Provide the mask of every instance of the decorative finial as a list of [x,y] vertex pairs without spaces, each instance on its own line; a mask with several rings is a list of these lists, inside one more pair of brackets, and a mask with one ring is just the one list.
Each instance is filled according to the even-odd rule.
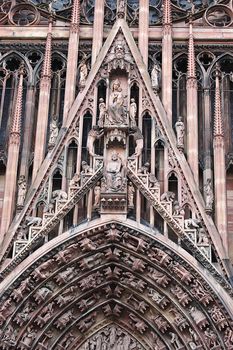
[[24,64],[22,63],[19,69],[19,81],[17,95],[16,101],[13,118],[12,121],[11,129],[10,133],[14,135],[20,135],[21,129],[22,108],[23,94],[23,78],[25,70],[24,68]]
[[46,77],[51,78],[51,67],[52,43],[52,26],[53,20],[52,16],[50,16],[49,21],[49,27],[46,42],[45,54],[44,59],[42,74],[42,77]]
[[196,66],[195,59],[194,44],[193,27],[192,20],[192,16],[190,16],[189,23],[189,38],[188,55],[188,78],[192,78],[196,79]]
[[80,21],[80,0],[74,0],[73,5],[72,13],[71,26],[71,30],[76,31],[80,30],[79,29]]
[[222,118],[221,99],[220,84],[220,80],[221,72],[219,64],[217,62],[216,66],[215,81],[215,102],[214,121],[214,137],[222,137],[224,136],[223,123]]

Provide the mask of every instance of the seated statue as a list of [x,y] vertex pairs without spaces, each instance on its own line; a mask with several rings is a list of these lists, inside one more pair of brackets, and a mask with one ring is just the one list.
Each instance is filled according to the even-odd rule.
[[109,125],[118,125],[127,124],[127,115],[126,108],[124,105],[124,94],[123,96],[121,85],[118,79],[117,79],[113,81],[110,97],[109,104],[108,115],[106,119],[106,124]]
[[123,183],[123,179],[122,170],[123,166],[122,161],[118,153],[114,152],[113,152],[111,156],[111,160],[107,163],[105,172],[106,184],[107,189],[111,192],[116,192],[120,190],[121,190]]

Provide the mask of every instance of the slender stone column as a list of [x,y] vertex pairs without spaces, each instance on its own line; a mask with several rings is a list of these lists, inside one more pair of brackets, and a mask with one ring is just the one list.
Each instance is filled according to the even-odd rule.
[[50,19],[49,26],[46,43],[46,48],[42,73],[40,84],[40,90],[38,112],[37,117],[36,138],[34,154],[34,160],[32,181],[34,180],[45,156],[46,149],[47,135],[48,120],[49,106],[50,97],[51,81],[51,57],[52,35],[52,19]]
[[207,178],[212,180],[212,160],[210,148],[211,148],[211,131],[210,127],[211,123],[210,112],[210,89],[208,88],[204,88],[204,139],[204,170],[203,174],[204,186],[207,182]]
[[72,17],[70,28],[69,45],[68,50],[67,69],[66,80],[65,93],[64,104],[64,108],[63,125],[67,118],[69,110],[70,110],[71,106],[75,99],[76,86],[77,70],[78,54],[79,42],[80,20],[80,0],[75,0],[73,4],[73,8]]
[[143,58],[145,64],[147,68],[148,64],[148,39],[149,19],[149,0],[140,0],[139,7],[140,8],[139,15],[139,39],[138,37],[139,43],[139,49]]
[[173,63],[172,56],[172,28],[171,9],[171,5],[170,0],[164,0],[163,3],[164,7],[163,8],[163,25],[162,48],[162,101],[165,109],[167,113],[169,119],[172,125],[172,61]]
[[220,73],[219,69],[217,66],[216,75],[215,105],[214,122],[214,135],[213,139],[214,159],[214,177],[215,199],[215,220],[225,248],[227,253],[228,250],[227,225],[226,188],[226,180],[225,157],[225,149],[224,136],[222,115],[221,108],[221,102],[220,85],[219,81]]
[[194,41],[192,27],[192,19],[190,19],[189,45],[188,52],[188,64],[187,87],[187,151],[188,161],[192,171],[195,181],[198,186],[199,181],[198,172],[199,172],[198,165],[198,95],[197,86],[196,69],[195,62],[194,45]]
[[21,160],[20,169],[20,175],[21,175],[25,176],[26,182],[28,178],[29,163],[29,161],[31,150],[32,135],[33,121],[33,117],[35,105],[35,95],[36,89],[31,83],[28,87],[27,91],[26,102],[25,118],[24,131],[24,136],[23,143]]
[[2,212],[1,233],[1,237],[0,242],[2,242],[11,222],[14,209],[14,206],[16,202],[16,192],[17,172],[19,155],[20,145],[21,126],[22,110],[23,86],[23,79],[24,69],[25,68],[21,67],[19,73],[19,81],[16,101],[14,113],[12,120],[11,130],[9,134],[8,149],[8,153],[6,171],[6,181],[4,191],[3,205]]
[[92,65],[94,64],[101,48],[103,43],[103,35],[104,15],[104,3],[106,3],[102,0],[96,0],[95,3],[94,23],[93,26],[93,35],[92,54]]

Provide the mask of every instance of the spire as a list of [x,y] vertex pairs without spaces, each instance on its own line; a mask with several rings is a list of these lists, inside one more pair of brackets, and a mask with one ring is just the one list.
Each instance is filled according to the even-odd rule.
[[24,67],[22,64],[19,70],[19,81],[17,95],[13,118],[10,133],[10,135],[20,135],[21,129],[21,125],[22,109],[23,89],[23,81]]
[[172,20],[171,19],[171,4],[170,0],[163,0],[163,24],[166,25],[171,25]]
[[192,17],[190,17],[189,26],[189,39],[188,56],[188,78],[192,78],[196,79],[196,67],[195,60],[194,43],[193,30]]
[[43,68],[42,73],[42,77],[46,77],[50,78],[51,76],[51,58],[52,40],[52,17],[50,17],[49,22],[49,27],[46,42],[46,46],[44,60]]
[[71,30],[73,31],[77,31],[79,30],[80,18],[80,0],[74,0],[73,5],[72,13],[71,26]]
[[216,66],[215,91],[215,102],[214,121],[214,137],[223,137],[224,135],[222,118],[221,103],[220,83],[220,71],[218,63]]

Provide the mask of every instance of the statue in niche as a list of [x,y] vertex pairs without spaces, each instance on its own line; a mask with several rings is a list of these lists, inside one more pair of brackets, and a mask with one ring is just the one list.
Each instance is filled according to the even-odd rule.
[[134,198],[135,190],[133,185],[131,181],[128,186],[128,206],[131,208],[135,207],[134,206]]
[[157,91],[159,90],[160,86],[160,79],[161,69],[157,61],[154,64],[153,68],[151,72],[151,80],[152,88]]
[[99,207],[100,205],[100,200],[101,190],[100,183],[98,182],[94,189],[94,207]]
[[24,175],[22,175],[19,177],[18,184],[18,191],[17,206],[23,206],[24,204],[25,199],[26,195],[26,180]]
[[59,130],[57,121],[57,117],[55,115],[52,119],[51,123],[50,124],[50,132],[48,145],[50,146],[54,146],[56,142],[58,136]]
[[143,136],[140,130],[136,125],[135,127],[133,127],[129,130],[129,134],[132,134],[135,142],[136,143],[135,152],[132,156],[135,157],[139,157],[141,155],[143,147],[144,142],[143,141]]
[[99,115],[98,126],[101,128],[103,128],[105,120],[105,117],[107,113],[106,106],[106,105],[103,98],[100,98],[99,101]]
[[122,170],[123,166],[122,161],[118,153],[114,152],[113,152],[111,156],[111,160],[107,163],[105,174],[106,180],[106,185],[107,189],[111,192],[116,192],[120,190],[122,188],[123,182]]
[[79,70],[80,78],[79,83],[80,87],[84,87],[86,83],[86,81],[88,74],[88,70],[87,65],[85,59],[82,59],[84,60],[80,63]]
[[177,137],[177,147],[184,148],[184,139],[185,129],[184,124],[182,120],[182,118],[183,117],[179,116],[177,122],[175,124],[176,133]]
[[130,109],[130,113],[129,113],[131,125],[131,127],[136,127],[136,119],[137,109],[137,105],[134,98],[131,98]]
[[208,210],[212,210],[214,198],[212,187],[212,183],[210,178],[208,178],[205,185],[204,186],[204,192],[206,205],[206,209]]
[[124,98],[125,98],[122,92],[120,81],[117,79],[113,81],[111,90],[108,113],[107,122],[108,125],[126,125],[127,123],[127,116],[126,109],[124,105]]
[[93,126],[93,128],[89,131],[87,141],[87,149],[90,155],[94,157],[96,154],[94,152],[94,144],[96,139],[100,139],[103,136],[104,132],[103,130],[100,130],[99,126]]

